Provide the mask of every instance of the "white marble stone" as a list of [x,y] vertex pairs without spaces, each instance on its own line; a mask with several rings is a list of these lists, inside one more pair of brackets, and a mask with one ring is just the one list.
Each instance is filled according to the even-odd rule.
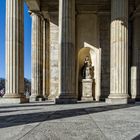
[[[112,102],[118,99],[118,103],[121,102],[121,99],[127,100],[129,96],[128,95],[128,0],[112,0],[111,7],[111,64],[110,87],[110,91],[109,100],[106,100],[107,102],[112,99]],[[110,101],[109,103],[111,103]]]
[[[6,85],[5,92],[6,92],[1,102],[10,103],[18,102],[21,103],[26,101],[25,97],[24,94],[24,28],[24,20],[24,12],[23,14],[24,1],[22,0],[6,0],[6,42],[5,47],[6,45],[6,76],[5,87]],[[25,100],[21,100],[24,98]]]
[[93,90],[92,86],[93,84],[93,80],[91,79],[83,79],[82,82],[82,100],[89,101],[93,101]]
[[138,77],[137,72],[137,67],[136,66],[134,67],[135,66],[131,67],[131,93],[132,99],[136,99],[137,97],[137,75]]

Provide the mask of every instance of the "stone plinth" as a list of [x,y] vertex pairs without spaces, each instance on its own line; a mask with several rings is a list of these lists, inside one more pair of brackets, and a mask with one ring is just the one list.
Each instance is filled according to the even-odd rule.
[[25,103],[29,103],[29,99],[27,99],[24,97],[22,98],[1,98],[0,100],[0,104],[16,104]]
[[124,98],[107,98],[106,101],[106,103],[111,104],[122,104],[135,103],[135,100],[134,99]]
[[93,80],[91,79],[83,79],[82,82],[82,100],[89,101],[93,101],[92,88]]
[[55,103],[58,104],[73,104],[77,103],[77,99],[75,98],[65,98],[61,97],[63,98],[60,97],[58,98],[56,98]]
[[106,103],[111,104],[127,104],[128,103],[128,99],[124,98],[123,99],[113,98],[115,99],[111,98],[107,98],[106,101]]
[[131,95],[132,99],[136,99],[137,97],[137,67],[133,66],[132,68],[131,66]]
[[[32,95],[29,99],[30,102],[43,101],[45,101],[45,98],[42,96],[36,96]],[[47,98],[46,97],[46,99],[47,99]]]

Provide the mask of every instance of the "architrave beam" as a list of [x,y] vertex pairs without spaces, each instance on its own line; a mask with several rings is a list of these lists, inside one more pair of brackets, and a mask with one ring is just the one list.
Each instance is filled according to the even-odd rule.
[[40,11],[40,0],[25,0],[27,5],[28,5],[29,10],[32,11]]

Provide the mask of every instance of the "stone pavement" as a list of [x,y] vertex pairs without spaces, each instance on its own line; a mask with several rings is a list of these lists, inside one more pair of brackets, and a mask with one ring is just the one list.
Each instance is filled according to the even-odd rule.
[[105,103],[81,103],[66,105],[56,105],[52,102],[43,102],[39,103],[34,103],[15,105],[0,105],[0,140],[140,140],[140,103],[125,105],[108,105]]

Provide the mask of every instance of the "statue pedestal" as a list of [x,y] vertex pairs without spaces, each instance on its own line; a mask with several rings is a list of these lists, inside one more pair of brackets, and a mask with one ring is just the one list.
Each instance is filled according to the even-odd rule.
[[91,79],[83,79],[82,82],[82,100],[85,101],[93,101],[93,97],[92,88],[93,80]]

